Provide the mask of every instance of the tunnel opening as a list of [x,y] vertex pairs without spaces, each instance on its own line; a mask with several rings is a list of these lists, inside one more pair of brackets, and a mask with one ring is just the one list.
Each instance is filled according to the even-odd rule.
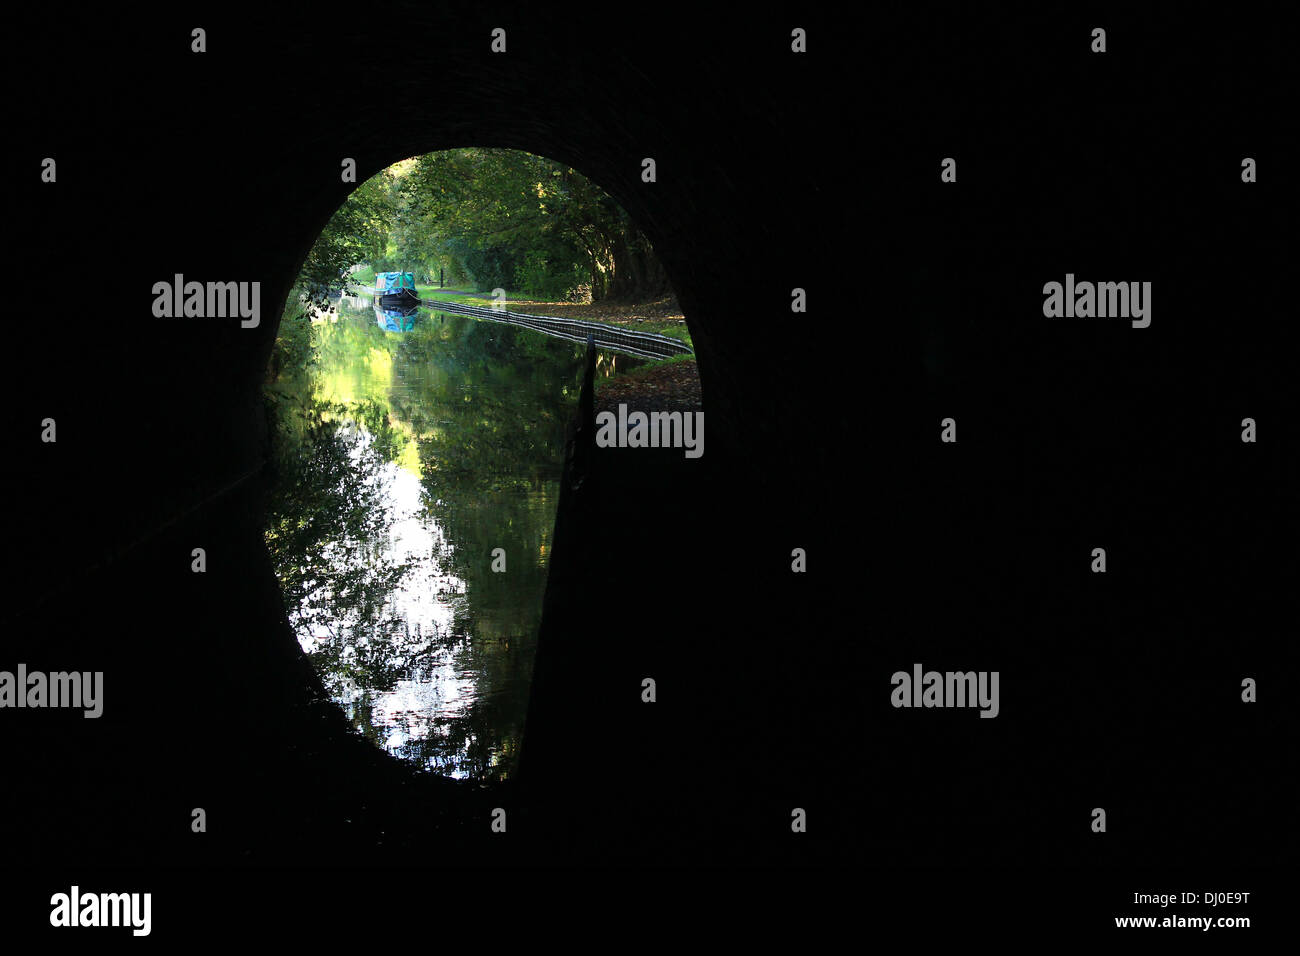
[[584,383],[587,335],[596,340],[594,402],[600,410],[689,415],[703,404],[689,325],[650,241],[620,205],[572,166],[519,150],[486,148],[439,150],[392,163],[358,185],[318,234],[283,305],[263,387],[271,449],[266,542],[283,593],[288,621],[328,696],[344,711],[354,730],[391,755],[430,773],[464,780],[505,781],[519,768],[566,452]]

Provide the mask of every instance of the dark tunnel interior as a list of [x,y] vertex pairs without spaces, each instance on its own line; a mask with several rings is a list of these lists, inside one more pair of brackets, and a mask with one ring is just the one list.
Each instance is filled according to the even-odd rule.
[[[1249,865],[1268,840],[1267,794],[1245,787],[1280,742],[1275,710],[1243,710],[1217,675],[1266,671],[1280,653],[1283,445],[1265,442],[1240,455],[1240,419],[1279,424],[1290,386],[1277,205],[1234,189],[1240,155],[1279,156],[1278,133],[1232,96],[1239,73],[1193,72],[1194,43],[1149,60],[1122,48],[1096,73],[1050,18],[954,17],[938,35],[917,14],[883,11],[867,31],[845,30],[831,11],[762,6],[746,16],[693,12],[690,25],[653,15],[618,30],[598,18],[511,14],[505,56],[488,49],[497,15],[412,4],[340,23],[302,8],[204,12],[210,53],[192,56],[187,17],[94,14],[77,45],[80,81],[59,80],[61,121],[29,150],[60,157],[57,190],[23,171],[10,178],[32,224],[18,273],[66,270],[79,293],[72,303],[23,302],[5,405],[12,422],[58,421],[58,443],[44,446],[30,427],[4,482],[11,502],[5,660],[107,673],[104,718],[14,712],[6,747],[19,774],[4,787],[12,842],[50,863],[157,866],[511,864],[941,866]],[[412,771],[352,733],[296,645],[262,536],[268,435],[260,392],[282,307],[312,242],[355,185],[340,181],[340,161],[355,158],[359,183],[398,159],[467,145],[518,148],[573,165],[616,199],[654,244],[689,323],[706,400],[707,453],[603,451],[565,470],[520,773],[506,785],[470,786]],[[1152,329],[1045,322],[1041,287],[1065,277],[1153,281]],[[889,674],[921,664],[1002,671],[1001,718],[891,708]],[[173,278],[261,282],[261,323],[151,317],[149,287]],[[1128,822],[1102,842],[1060,821],[1097,806]],[[787,56],[792,21],[815,36],[816,56]],[[199,805],[223,834],[196,844],[187,822]],[[1158,44],[1158,25],[1116,15],[1135,43]],[[1113,573],[1088,575],[1086,554],[1104,541]],[[486,823],[494,807],[509,809],[511,838],[498,840]],[[939,187],[939,160],[959,157],[959,188]],[[45,99],[18,104],[19,122],[37,126]],[[817,824],[790,840],[792,807]],[[958,444],[937,440],[945,416],[957,420]],[[647,675],[659,685],[654,707],[638,696]],[[809,573],[790,573],[795,548],[806,549]],[[793,289],[807,290],[807,312],[791,313]],[[642,158],[655,158],[657,181],[642,181]]]

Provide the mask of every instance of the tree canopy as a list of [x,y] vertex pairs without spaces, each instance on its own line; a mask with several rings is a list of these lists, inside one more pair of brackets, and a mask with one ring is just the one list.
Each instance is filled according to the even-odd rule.
[[454,283],[468,282],[481,291],[501,287],[545,298],[644,299],[668,292],[668,280],[646,237],[608,194],[570,166],[521,151],[490,148],[468,148],[431,153],[396,164],[359,186],[328,223],[304,265],[303,282],[312,301],[323,305],[331,292],[347,291],[349,269],[366,262],[377,271],[408,269],[424,282],[444,272]]

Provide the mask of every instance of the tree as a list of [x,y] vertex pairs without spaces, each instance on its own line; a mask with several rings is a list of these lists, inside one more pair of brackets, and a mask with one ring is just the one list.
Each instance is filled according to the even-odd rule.
[[351,266],[361,262],[379,262],[386,254],[399,199],[399,184],[392,172],[385,170],[359,186],[332,216],[309,253],[300,274],[304,304],[322,310],[328,308],[330,296],[357,290],[349,280]]
[[422,155],[402,186],[408,207],[416,213],[426,235],[461,259],[471,277],[483,273],[498,281],[508,265],[538,292],[549,277],[572,286],[580,270],[589,277],[593,298],[645,296],[666,292],[667,280],[643,234],[610,196],[573,168],[525,152],[499,149],[461,149]]

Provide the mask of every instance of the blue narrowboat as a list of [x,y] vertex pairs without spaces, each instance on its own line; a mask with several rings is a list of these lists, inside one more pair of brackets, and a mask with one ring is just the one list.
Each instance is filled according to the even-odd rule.
[[394,306],[418,305],[420,300],[416,292],[413,274],[409,272],[386,272],[376,274],[375,286],[372,292],[376,305],[386,308]]

